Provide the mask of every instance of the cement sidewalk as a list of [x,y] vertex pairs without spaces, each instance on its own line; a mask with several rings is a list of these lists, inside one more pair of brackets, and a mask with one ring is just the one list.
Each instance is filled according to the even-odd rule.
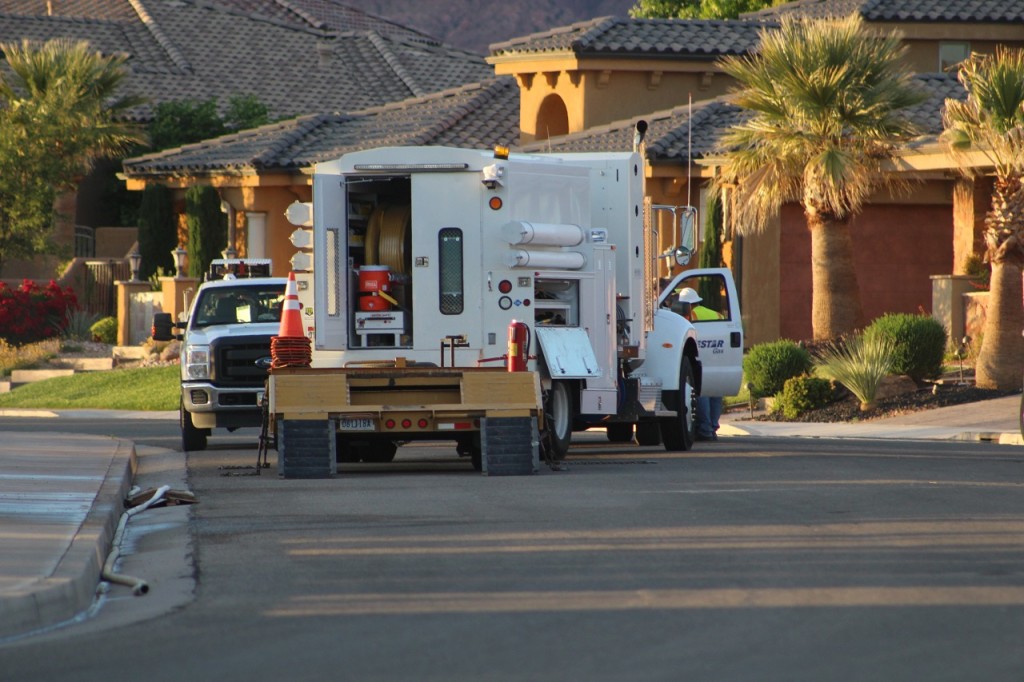
[[[135,445],[128,441],[60,432],[61,418],[96,419],[177,419],[177,413],[128,413],[105,411],[0,411],[0,416],[40,416],[40,430],[32,434],[0,431],[0,646],[8,638],[70,620],[90,607],[137,469]],[[743,411],[722,415],[720,435],[726,442],[731,437],[838,438],[924,440],[984,440],[1005,444],[1024,444],[1019,429],[1019,394],[987,401],[917,412],[898,417],[845,424],[756,421]]]
[[136,470],[135,447],[131,441],[50,431],[37,434],[0,432],[0,639],[66,621],[90,607]]

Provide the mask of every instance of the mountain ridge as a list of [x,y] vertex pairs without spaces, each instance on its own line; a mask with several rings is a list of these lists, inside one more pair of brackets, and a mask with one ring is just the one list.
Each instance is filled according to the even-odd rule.
[[515,0],[502,3],[482,3],[472,0],[418,0],[414,3],[407,0],[345,0],[346,5],[426,33],[449,45],[484,55],[489,54],[488,45],[602,16],[626,17],[635,0]]

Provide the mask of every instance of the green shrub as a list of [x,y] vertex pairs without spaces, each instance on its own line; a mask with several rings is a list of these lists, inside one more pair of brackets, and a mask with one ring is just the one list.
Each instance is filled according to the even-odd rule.
[[883,335],[866,336],[866,334],[850,338],[844,342],[835,342],[824,349],[816,362],[819,373],[841,383],[859,399],[861,411],[869,411],[875,408],[875,396],[883,378],[890,373],[893,362],[894,349],[893,342]]
[[832,382],[826,379],[807,375],[802,375],[786,380],[782,391],[776,395],[773,411],[781,412],[785,419],[792,420],[798,418],[800,414],[806,411],[823,407],[833,400],[835,391]]
[[116,343],[117,338],[118,320],[114,317],[106,317],[97,321],[89,328],[93,339],[102,343],[113,345]]
[[786,380],[809,372],[812,367],[812,360],[808,351],[790,340],[782,340],[759,344],[752,347],[743,360],[744,375],[751,386],[751,393],[756,397],[773,396],[782,390]]
[[898,313],[885,315],[876,319],[865,331],[865,337],[872,338],[879,336],[888,339],[893,345],[892,373],[909,375],[914,381],[919,382],[924,379],[937,378],[941,373],[947,342],[946,330],[940,322],[929,316]]

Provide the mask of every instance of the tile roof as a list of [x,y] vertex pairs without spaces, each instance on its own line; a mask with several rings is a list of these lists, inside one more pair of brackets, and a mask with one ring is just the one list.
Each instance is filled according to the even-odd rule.
[[122,165],[127,176],[217,173],[247,174],[268,171],[291,171],[307,169],[317,162],[336,158],[348,152],[380,146],[437,145],[484,148],[511,143],[518,139],[519,89],[513,77],[493,77],[481,82],[422,97],[347,113],[310,115],[178,148],[125,160]]
[[629,54],[635,56],[688,56],[692,58],[716,58],[723,55],[746,53],[759,43],[759,35],[762,25],[754,22],[744,21],[650,19],[627,19],[612,17],[604,17],[490,45],[491,57],[515,54],[570,52],[576,55],[608,55]]
[[292,22],[326,30],[338,31],[345,30],[370,31],[406,38],[436,43],[441,43],[437,39],[419,31],[381,17],[376,16],[334,0],[212,0],[222,5],[287,22]]
[[[207,4],[215,4],[235,11],[304,27],[326,30],[369,30],[435,42],[440,41],[417,30],[365,12],[336,0],[206,0]],[[13,15],[45,17],[63,17],[106,21],[139,22],[139,13],[130,0],[60,0],[50,3],[43,0],[0,0],[0,12]],[[164,3],[176,6],[182,4],[176,0],[142,0],[134,3],[145,11],[156,4]],[[52,7],[53,13],[48,12],[47,4]]]
[[857,11],[868,21],[928,22],[945,23],[1024,23],[1024,0],[796,0],[779,6],[742,15],[742,19],[775,19],[787,14],[805,17],[844,16]]
[[[645,119],[649,126],[646,136],[648,158],[653,162],[686,163],[691,154],[694,159],[720,152],[719,140],[726,131],[746,118],[749,114],[741,108],[729,102],[728,96],[692,104],[692,109],[686,105],[593,128],[577,133],[524,145],[521,150],[537,152],[547,150],[565,152],[631,151],[635,121]],[[923,136],[937,136],[942,130],[942,110],[946,98],[965,99],[966,92],[953,75],[941,73],[915,75],[915,81],[927,94],[927,99],[907,112],[908,117],[919,125]]]
[[132,112],[134,119],[148,121],[156,103],[173,100],[218,98],[223,107],[232,95],[254,95],[267,106],[273,119],[316,112],[350,111],[435,92],[492,76],[494,70],[478,55],[435,43],[414,32],[374,30],[342,31],[255,13],[264,6],[335,5],[330,2],[313,3],[309,0],[281,0],[277,2],[228,0],[210,4],[201,0],[133,0],[142,13],[125,11],[134,6],[127,0],[74,0],[54,4],[63,14],[52,17],[26,11],[46,4],[24,0],[0,0],[0,41],[43,40],[58,37],[86,40],[103,54],[127,53],[129,71],[124,92],[148,98],[151,103]]

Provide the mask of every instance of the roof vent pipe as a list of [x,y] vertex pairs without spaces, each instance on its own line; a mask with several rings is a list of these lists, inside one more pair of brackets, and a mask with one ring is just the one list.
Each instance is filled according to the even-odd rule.
[[330,66],[333,54],[333,46],[329,43],[325,41],[318,41],[316,44],[316,50],[318,57],[318,66],[325,69]]
[[641,146],[648,128],[648,123],[642,119],[636,122],[635,127],[635,131],[633,141],[633,152],[639,152]]

